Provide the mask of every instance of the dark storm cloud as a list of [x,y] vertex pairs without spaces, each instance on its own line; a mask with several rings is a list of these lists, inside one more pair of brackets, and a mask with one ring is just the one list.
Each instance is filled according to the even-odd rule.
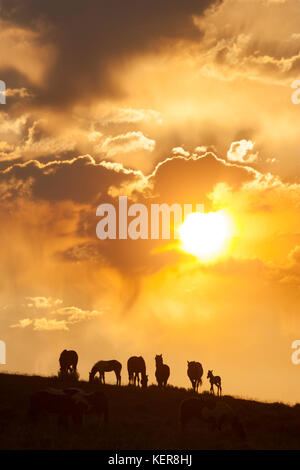
[[0,184],[4,189],[4,197],[10,191],[13,197],[19,194],[25,195],[22,190],[27,186],[31,198],[39,200],[39,199],[51,202],[69,200],[77,203],[96,204],[96,199],[101,196],[101,199],[107,197],[107,190],[112,185],[120,185],[126,182],[133,182],[139,179],[139,175],[133,172],[126,172],[116,167],[106,168],[102,163],[98,164],[89,156],[82,156],[69,161],[55,161],[44,165],[35,160],[29,162],[24,164],[15,164],[0,173]]
[[208,153],[204,156],[196,159],[191,158],[177,157],[167,160],[163,164],[158,165],[150,180],[153,186],[153,191],[159,201],[171,204],[176,202],[197,204],[195,203],[209,203],[207,196],[218,183],[226,183],[235,190],[239,189],[243,183],[249,182],[255,178],[256,172],[247,167],[244,167],[228,163],[223,160],[218,158],[212,153]]
[[165,40],[183,39],[188,40],[199,40],[201,33],[193,22],[192,16],[202,14],[209,7],[219,4],[222,0],[106,0],[66,0],[62,2],[58,0],[45,1],[35,0],[0,0],[0,17],[6,21],[38,33],[40,42],[55,46],[57,57],[41,89],[33,89],[37,105],[71,105],[84,97],[89,99],[96,95],[117,95],[120,91],[119,85],[111,77],[111,66],[121,66],[123,62],[137,54],[152,51]]

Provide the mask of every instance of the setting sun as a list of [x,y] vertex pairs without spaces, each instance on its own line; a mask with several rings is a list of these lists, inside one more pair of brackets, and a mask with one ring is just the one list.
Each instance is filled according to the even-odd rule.
[[179,228],[180,237],[182,244],[182,248],[187,252],[196,256],[203,261],[209,261],[216,258],[223,253],[224,253],[233,234],[232,224],[229,215],[224,211],[221,210],[217,212],[203,213],[195,212],[188,215],[183,223]]

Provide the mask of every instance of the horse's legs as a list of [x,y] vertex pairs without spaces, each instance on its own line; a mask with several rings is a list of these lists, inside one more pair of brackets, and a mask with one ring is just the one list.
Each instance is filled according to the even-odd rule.
[[117,386],[120,386],[121,384],[121,376],[120,372],[115,371],[116,378],[117,384]]

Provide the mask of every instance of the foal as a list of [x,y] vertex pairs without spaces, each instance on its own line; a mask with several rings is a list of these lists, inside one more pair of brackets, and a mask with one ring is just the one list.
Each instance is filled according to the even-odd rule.
[[220,396],[221,396],[222,393],[221,378],[220,376],[214,376],[212,370],[209,370],[207,376],[207,377],[210,381],[211,386],[210,391],[210,392],[214,394],[214,385],[218,386],[217,387],[217,395]]

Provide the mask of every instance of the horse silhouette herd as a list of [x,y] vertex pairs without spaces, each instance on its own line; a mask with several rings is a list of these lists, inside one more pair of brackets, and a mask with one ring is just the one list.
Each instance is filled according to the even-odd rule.
[[[148,376],[146,373],[146,363],[142,356],[131,356],[127,362],[129,385],[140,386],[144,389],[148,384]],[[89,382],[93,383],[97,374],[99,374],[99,378],[100,384],[105,384],[105,372],[114,372],[116,377],[116,385],[121,386],[121,376],[122,364],[116,360],[99,360],[92,368],[89,374]],[[73,350],[63,350],[59,358],[60,370],[59,375],[63,378],[70,376],[78,376],[77,370],[78,358],[78,354]],[[191,361],[187,361],[187,374],[191,382],[194,391],[198,393],[199,385],[202,385],[203,368],[201,362]],[[155,363],[156,367],[155,374],[156,380],[159,387],[166,387],[170,374],[170,369],[168,365],[163,362],[162,354],[155,356]],[[214,394],[214,386],[217,386],[217,395],[222,396],[221,376],[213,376],[213,370],[209,370],[207,376],[210,382],[210,393]]]
[[[103,390],[98,388],[88,392],[74,386],[69,386],[64,388],[49,388],[32,393],[29,402],[29,416],[32,423],[37,422],[42,415],[57,415],[60,424],[67,428],[71,424],[74,428],[81,429],[87,415],[95,415],[99,418],[103,418],[103,423],[106,429],[109,421],[108,400]],[[220,376],[213,376],[213,371],[209,370],[207,376],[210,382],[210,393],[205,393],[183,400],[179,406],[178,422],[182,432],[186,430],[187,425],[191,420],[196,419],[211,424],[213,430],[221,430],[224,423],[230,426],[233,433],[240,438],[245,438],[245,431],[240,419],[230,406],[221,398],[222,390]],[[89,384],[105,384],[105,373],[111,371],[115,373],[117,386],[121,386],[121,377],[122,365],[118,360],[102,361],[95,362],[89,374]],[[148,376],[146,372],[146,364],[142,356],[131,356],[127,362],[129,385],[144,388],[148,386]],[[77,371],[78,355],[74,350],[63,350],[59,358],[60,369],[58,376],[66,386],[66,379],[78,380],[79,376]],[[202,385],[203,368],[200,362],[187,361],[187,374],[191,382],[193,390],[198,393],[199,385]],[[156,368],[155,373],[156,380],[159,387],[166,387],[170,374],[170,367],[163,362],[162,354],[154,356]],[[214,386],[217,386],[217,397],[214,392]],[[95,375],[99,375],[98,380]]]

